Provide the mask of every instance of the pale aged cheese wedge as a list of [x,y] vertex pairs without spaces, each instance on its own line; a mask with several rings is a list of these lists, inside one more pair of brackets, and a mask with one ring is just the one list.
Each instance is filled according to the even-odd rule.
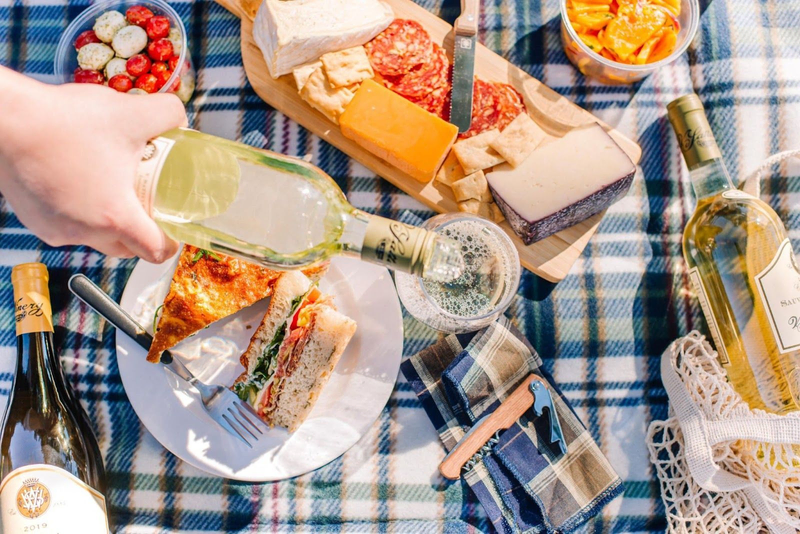
[[264,56],[270,74],[274,79],[292,72],[293,68],[318,58],[324,54],[364,44],[384,30],[394,18],[391,8],[379,0],[264,0],[257,13],[253,28],[253,36]]
[[516,169],[507,163],[494,168],[486,177],[495,200],[512,227],[527,245],[580,222],[605,209],[627,193],[636,170],[635,165],[627,155],[599,125],[594,125],[573,130],[562,138],[540,146]]
[[301,91],[310,76],[318,69],[322,67],[322,61],[316,61],[311,63],[297,67],[293,70],[293,74],[298,91]]
[[432,114],[372,80],[368,79],[363,82],[339,119],[342,134],[375,155],[421,182],[429,182],[440,168],[455,140],[458,132],[457,127]]

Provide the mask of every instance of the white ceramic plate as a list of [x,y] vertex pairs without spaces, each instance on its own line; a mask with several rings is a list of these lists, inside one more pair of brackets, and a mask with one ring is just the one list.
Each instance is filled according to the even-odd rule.
[[[320,284],[321,291],[334,295],[337,309],[357,321],[358,329],[308,418],[294,434],[275,427],[252,450],[217,425],[205,412],[195,391],[162,365],[147,363],[145,351],[124,334],[117,334],[117,358],[123,384],[134,410],[150,432],[162,445],[184,461],[206,472],[228,478],[255,482],[279,480],[300,475],[323,466],[341,455],[363,436],[378,417],[392,392],[400,365],[403,342],[402,316],[394,285],[387,270],[355,260],[336,258]],[[239,360],[268,306],[264,301],[222,320],[181,343],[173,351],[199,379],[208,383],[230,385],[242,371]],[[135,268],[123,293],[120,305],[150,331],[155,311],[168,290],[175,262],[157,265],[140,261]]]

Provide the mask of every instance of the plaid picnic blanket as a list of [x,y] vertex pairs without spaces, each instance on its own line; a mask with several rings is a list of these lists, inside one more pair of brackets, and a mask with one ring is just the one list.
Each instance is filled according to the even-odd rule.
[[[673,339],[703,325],[697,302],[690,296],[679,238],[695,203],[687,175],[665,114],[665,104],[692,89],[700,94],[733,176],[744,176],[770,154],[800,146],[800,13],[794,0],[701,0],[701,29],[685,57],[634,86],[609,87],[587,82],[568,62],[560,45],[558,0],[483,0],[480,41],[639,142],[644,150],[640,171],[628,196],[611,209],[567,278],[556,286],[526,273],[508,315],[541,355],[543,363],[624,482],[625,492],[585,528],[587,532],[663,532],[666,525],[658,487],[644,442],[648,422],[667,417],[667,399],[659,378],[659,356]],[[84,248],[50,249],[28,233],[0,198],[0,393],[7,394],[14,358],[10,274],[12,264],[40,260],[50,267],[58,346],[67,376],[83,401],[99,437],[109,476],[108,501],[121,533],[301,531],[392,532],[489,532],[490,526],[477,500],[459,484],[446,484],[435,472],[443,453],[436,434],[408,384],[400,377],[395,393],[369,434],[337,461],[313,473],[277,484],[247,485],[211,477],[183,463],[162,448],[139,422],[125,396],[114,356],[114,332],[66,294],[66,280],[73,272],[84,272],[117,299],[135,262],[111,260]],[[432,215],[419,204],[260,101],[248,84],[241,65],[238,21],[210,0],[174,3],[187,25],[199,86],[189,110],[194,128],[288,154],[312,154],[315,162],[338,182],[356,207],[394,217],[407,208],[423,218]],[[86,6],[86,1],[40,0],[0,0],[0,63],[46,81],[51,78],[54,49],[62,29]],[[764,185],[763,195],[786,221],[795,247],[800,247],[800,182],[800,165],[787,161]],[[436,340],[436,334],[407,316],[404,353],[412,355]],[[458,13],[457,1],[420,0],[424,6],[452,23]]]

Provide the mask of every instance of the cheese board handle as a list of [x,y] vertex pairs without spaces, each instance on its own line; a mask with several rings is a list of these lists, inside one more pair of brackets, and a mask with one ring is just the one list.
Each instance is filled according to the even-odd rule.
[[537,375],[531,374],[503,401],[501,405],[485,418],[480,420],[476,424],[448,454],[439,466],[440,473],[447,479],[456,480],[460,477],[462,468],[473,455],[480,450],[497,431],[508,428],[533,405],[534,397],[528,386]]
[[464,35],[468,36],[477,35],[478,31],[478,25],[480,6],[480,0],[461,0],[461,14],[456,20],[454,24],[455,33],[459,35]]

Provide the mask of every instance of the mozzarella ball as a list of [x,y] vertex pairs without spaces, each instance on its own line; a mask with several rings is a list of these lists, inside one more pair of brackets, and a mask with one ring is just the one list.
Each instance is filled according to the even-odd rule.
[[110,79],[116,75],[123,74],[130,77],[127,71],[126,66],[126,60],[121,58],[113,58],[106,64],[104,72],[106,79]]
[[172,43],[173,47],[173,52],[175,56],[180,56],[182,49],[183,44],[183,40],[182,36],[180,32],[177,28],[171,28],[167,37],[168,40]]
[[125,94],[138,95],[144,95],[148,94],[147,92],[139,88],[132,88]]
[[112,46],[117,55],[122,58],[128,58],[139,53],[147,46],[148,40],[147,34],[145,30],[138,26],[130,25],[119,30],[114,36],[112,42]]
[[114,56],[114,51],[107,45],[103,43],[90,43],[82,47],[78,52],[78,64],[82,69],[91,70],[102,70],[106,65]]
[[192,95],[195,88],[195,79],[191,72],[188,72],[181,76],[181,85],[175,93],[184,104],[188,103]]
[[117,11],[109,11],[104,13],[99,17],[96,20],[93,28],[98,38],[105,43],[110,43],[117,31],[128,25],[125,16],[121,13]]

